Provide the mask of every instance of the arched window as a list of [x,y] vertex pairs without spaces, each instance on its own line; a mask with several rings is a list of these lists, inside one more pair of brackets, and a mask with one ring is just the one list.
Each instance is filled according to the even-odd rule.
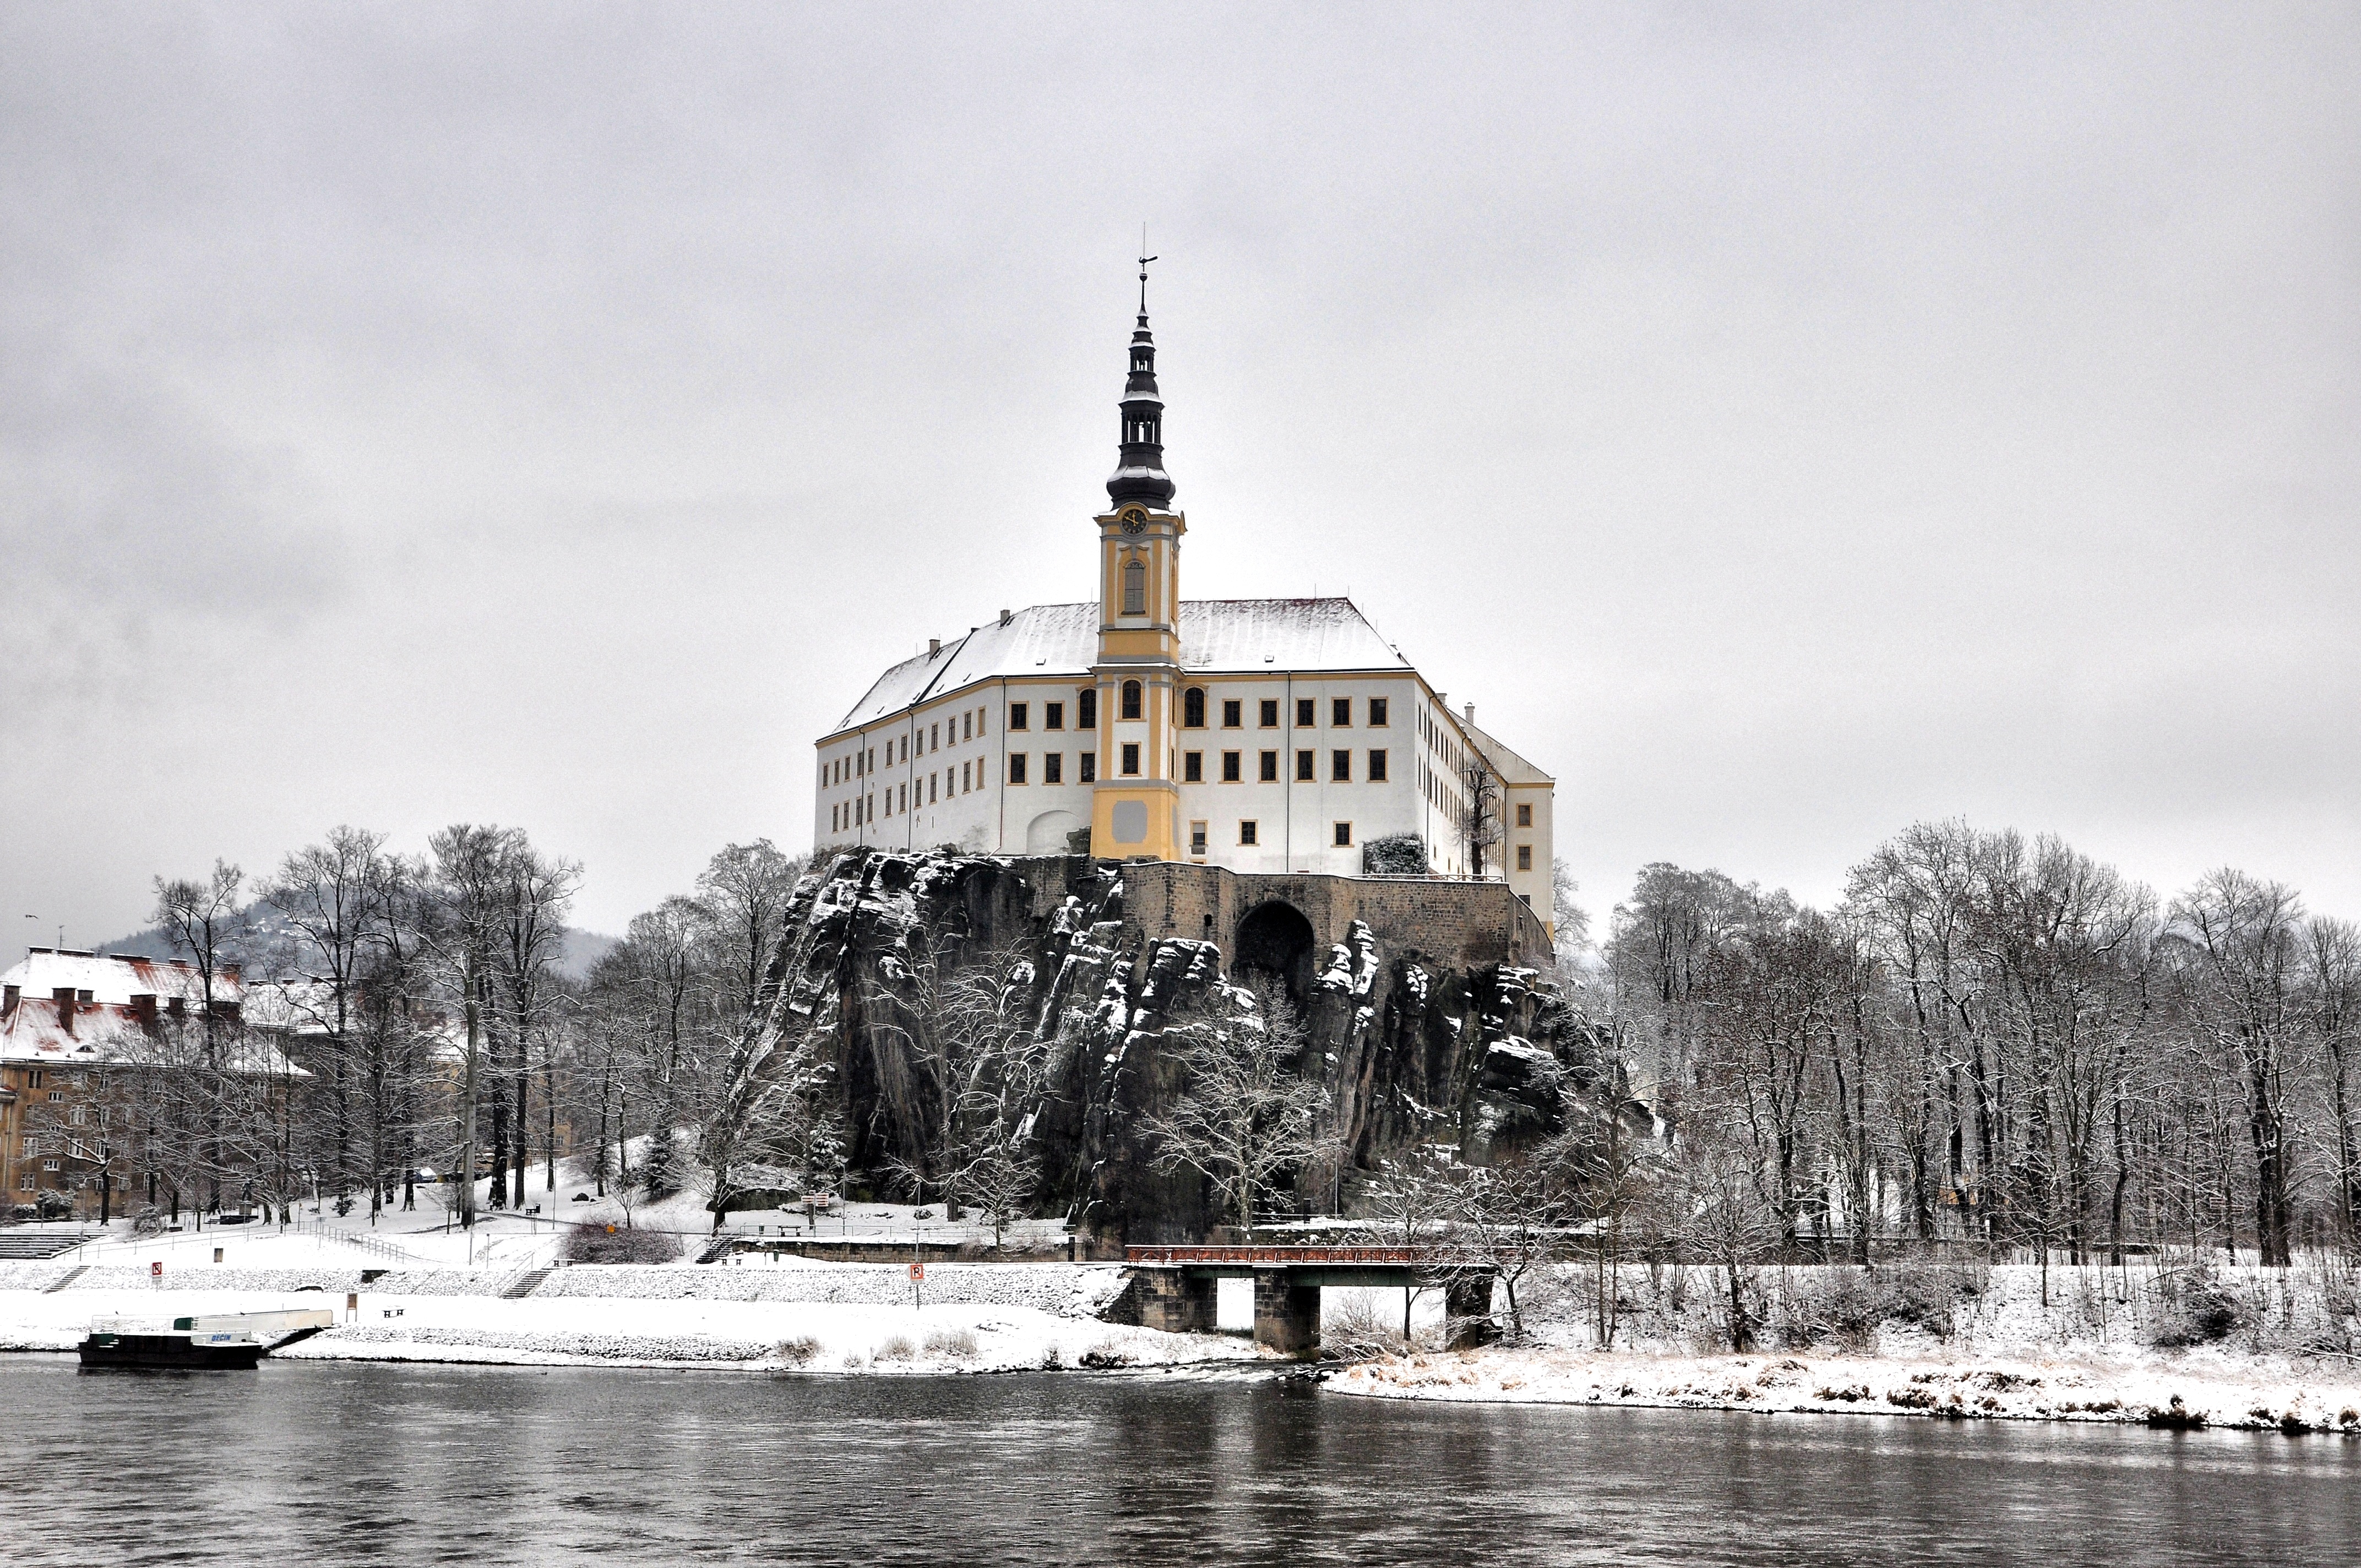
[[1078,689],[1076,701],[1077,716],[1077,729],[1094,729],[1097,726],[1097,694],[1094,686]]
[[1141,561],[1134,560],[1126,565],[1123,570],[1122,613],[1126,615],[1142,615],[1146,613],[1146,566]]
[[1137,720],[1142,717],[1142,685],[1137,680],[1126,680],[1121,686],[1121,718],[1128,720]]
[[1203,728],[1205,724],[1205,695],[1202,688],[1192,687],[1184,692],[1183,724],[1185,728]]

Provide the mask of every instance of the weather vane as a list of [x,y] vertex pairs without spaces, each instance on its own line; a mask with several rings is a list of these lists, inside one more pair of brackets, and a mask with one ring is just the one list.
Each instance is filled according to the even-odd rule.
[[1147,269],[1148,264],[1159,258],[1147,253],[1147,225],[1143,223],[1142,233],[1141,254],[1138,259],[1139,264],[1140,302],[1139,312],[1142,316],[1146,315],[1145,291],[1148,275]]

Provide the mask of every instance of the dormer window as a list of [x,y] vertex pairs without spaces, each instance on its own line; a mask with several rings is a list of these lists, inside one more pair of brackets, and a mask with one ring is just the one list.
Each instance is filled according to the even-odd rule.
[[1122,612],[1126,616],[1146,615],[1146,568],[1144,563],[1134,559],[1123,567]]

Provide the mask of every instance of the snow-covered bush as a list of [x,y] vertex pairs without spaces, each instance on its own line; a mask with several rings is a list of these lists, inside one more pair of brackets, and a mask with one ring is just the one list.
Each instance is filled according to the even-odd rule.
[[774,1350],[776,1359],[788,1365],[800,1366],[807,1365],[819,1353],[821,1346],[817,1339],[808,1334],[780,1341]]
[[2159,1347],[2179,1348],[2224,1341],[2249,1321],[2246,1307],[2231,1286],[2208,1268],[2200,1267],[2181,1276],[2176,1285],[2167,1280],[2159,1282],[2167,1309],[2151,1337]]
[[927,1355],[960,1359],[972,1358],[978,1352],[978,1341],[973,1330],[962,1327],[951,1330],[937,1329],[928,1333],[924,1344]]

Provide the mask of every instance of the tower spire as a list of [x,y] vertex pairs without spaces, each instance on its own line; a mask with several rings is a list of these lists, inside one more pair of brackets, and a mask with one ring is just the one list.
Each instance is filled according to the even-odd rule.
[[1129,350],[1129,369],[1122,400],[1118,466],[1105,487],[1115,507],[1135,500],[1159,509],[1170,508],[1176,488],[1162,466],[1161,422],[1163,408],[1155,377],[1155,351],[1145,299],[1148,263],[1159,258],[1147,253],[1145,224],[1139,261],[1139,310]]

